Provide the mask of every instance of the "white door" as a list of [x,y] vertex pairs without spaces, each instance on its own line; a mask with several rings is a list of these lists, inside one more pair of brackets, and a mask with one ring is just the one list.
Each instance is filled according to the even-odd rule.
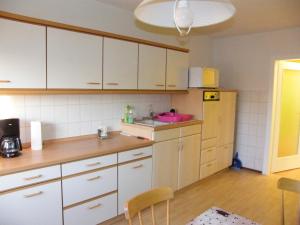
[[139,60],[138,83],[138,89],[151,90],[165,90],[166,74],[166,49],[162,48],[156,47],[140,44],[139,47]]
[[62,225],[62,206],[61,185],[61,181],[51,183],[37,186],[1,195],[0,200],[0,207],[1,211],[0,216],[0,224],[7,225]]
[[189,61],[189,57],[188,53],[186,53],[168,49],[167,52],[167,62],[166,89],[169,90],[186,90],[188,86],[188,73]]
[[102,37],[76,32],[52,28],[47,28],[47,87],[51,89],[102,89]]
[[273,124],[273,154],[271,171],[275,172],[292,169],[300,168],[300,142],[299,144],[300,129],[300,63],[289,62],[285,61],[278,62],[276,67],[277,71],[277,77],[274,95]]
[[14,21],[0,18],[0,88],[46,88],[46,27]]
[[104,56],[103,69],[103,89],[137,89],[137,81],[138,59],[138,44],[136,43],[120,40],[109,38],[104,38],[104,51],[103,58]]
[[135,196],[139,194],[147,191],[151,189],[152,184],[151,179],[152,181],[152,158],[148,158],[150,159],[141,160],[126,164],[118,167],[118,214],[122,214],[124,211],[124,203],[129,200]]

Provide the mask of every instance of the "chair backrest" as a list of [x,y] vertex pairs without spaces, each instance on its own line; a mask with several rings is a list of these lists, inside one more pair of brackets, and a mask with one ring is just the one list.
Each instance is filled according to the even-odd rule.
[[151,208],[152,220],[152,225],[156,225],[155,218],[154,204],[155,205],[166,201],[167,205],[166,214],[167,223],[165,224],[169,225],[170,223],[170,201],[174,196],[173,190],[171,188],[167,187],[163,187],[161,188],[153,189],[153,190],[143,193],[133,198],[126,202],[124,207],[125,215],[125,216],[129,223],[129,225],[132,225],[132,220],[137,214],[138,216],[140,225],[143,225],[142,215],[142,211],[148,208]]
[[[280,178],[277,185],[278,189],[282,190],[282,225],[284,225],[286,221],[285,220],[285,197],[284,192],[286,191],[295,193],[300,194],[300,181],[298,180],[291,179],[287,178]],[[295,223],[300,224],[300,221],[296,222],[295,220]],[[298,215],[300,214],[298,211]],[[298,219],[299,221],[299,218]]]

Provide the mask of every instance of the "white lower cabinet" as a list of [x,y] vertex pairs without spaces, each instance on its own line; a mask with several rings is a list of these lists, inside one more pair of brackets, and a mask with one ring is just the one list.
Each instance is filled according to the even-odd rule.
[[71,205],[89,199],[117,190],[117,166],[112,168],[106,169],[99,171],[94,172],[65,179],[64,178],[62,182],[63,192],[63,202],[64,206]]
[[118,167],[118,214],[122,214],[124,211],[124,203],[128,200],[137,195],[151,189],[152,167],[152,157],[147,159],[141,160],[122,165]]
[[17,191],[11,192],[7,194],[0,195],[0,207],[1,211],[0,216],[0,224],[3,225],[62,225],[62,209],[61,186],[61,181],[50,183],[29,188]]
[[[117,193],[115,193],[86,203],[64,210],[64,225],[96,225],[100,223],[116,216],[117,216]],[[44,223],[40,223],[39,225],[40,225]]]

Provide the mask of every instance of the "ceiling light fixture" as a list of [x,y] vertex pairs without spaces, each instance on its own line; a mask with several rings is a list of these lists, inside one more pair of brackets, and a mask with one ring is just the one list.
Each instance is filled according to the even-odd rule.
[[220,23],[225,21],[232,17],[235,13],[235,8],[230,0],[144,0],[136,8],[134,13],[136,18],[141,22],[155,26],[169,28],[177,28],[181,36],[185,36],[189,34],[191,28],[198,27],[203,27],[212,25]]

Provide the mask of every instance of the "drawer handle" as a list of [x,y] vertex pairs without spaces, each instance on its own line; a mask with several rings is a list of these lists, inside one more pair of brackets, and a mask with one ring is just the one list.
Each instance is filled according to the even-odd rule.
[[103,205],[99,203],[99,204],[92,206],[88,207],[89,210],[91,210],[102,206]]
[[9,80],[0,80],[0,83],[11,83],[11,81]]
[[23,179],[26,181],[28,181],[41,178],[43,175],[41,174],[38,175],[26,178]]
[[96,166],[101,165],[101,162],[98,162],[94,163],[86,164],[87,167],[92,167]]
[[157,84],[154,86],[161,87],[165,87],[165,85],[161,84]]
[[114,86],[118,86],[120,84],[118,83],[107,83],[107,85]]
[[101,176],[97,176],[92,178],[87,179],[87,181],[93,181],[101,178]]
[[40,191],[35,193],[24,195],[25,198],[29,198],[43,194],[43,193],[44,192]]
[[176,87],[176,85],[168,85],[168,87]]
[[136,156],[134,157],[144,155],[144,153],[143,152],[137,153],[133,154],[133,156]]
[[91,85],[100,85],[102,83],[96,82],[89,82],[86,84]]
[[206,151],[208,152],[212,152],[214,150],[212,149],[208,150]]
[[139,165],[133,167],[133,169],[137,169],[143,167],[143,164],[139,164]]
[[211,167],[213,165],[211,164],[207,164],[207,167]]

